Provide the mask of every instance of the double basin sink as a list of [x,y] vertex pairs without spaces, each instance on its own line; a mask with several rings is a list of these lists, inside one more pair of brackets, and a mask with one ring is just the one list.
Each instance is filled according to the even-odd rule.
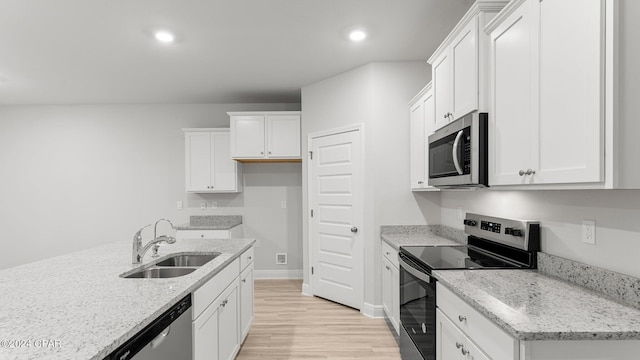
[[222,253],[214,252],[216,253],[202,254],[187,254],[175,255],[156,263],[145,267],[137,271],[127,275],[121,275],[121,277],[128,278],[170,278],[182,276],[189,274],[218,256]]

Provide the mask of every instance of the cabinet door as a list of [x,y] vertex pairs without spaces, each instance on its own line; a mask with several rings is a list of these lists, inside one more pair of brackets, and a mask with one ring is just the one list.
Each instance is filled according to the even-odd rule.
[[435,118],[436,127],[434,131],[445,125],[449,122],[451,110],[451,77],[449,56],[448,52],[444,52],[440,57],[436,58],[432,66],[432,76],[434,96]]
[[392,276],[393,276],[391,268],[392,266],[388,259],[387,260],[383,255],[382,260],[382,281],[383,303],[383,308],[387,317],[391,320],[393,316],[393,296],[392,292],[393,282]]
[[212,157],[212,168],[211,173],[213,190],[218,191],[236,191],[238,182],[237,173],[237,162],[231,159],[230,152],[230,132],[213,132],[211,136],[212,138],[212,146],[213,150]]
[[478,45],[478,16],[476,16],[465,26],[457,37],[453,40],[450,51],[452,72],[452,107],[453,119],[457,119],[465,115],[470,112],[478,109],[478,58],[479,54]]
[[426,162],[425,153],[426,155],[425,120],[424,105],[422,99],[419,99],[417,103],[410,108],[410,153],[411,189],[421,189],[426,185],[427,181],[425,177],[425,166]]
[[296,115],[269,115],[267,118],[267,158],[298,158],[301,156],[300,149],[300,116]]
[[539,115],[537,121],[539,125],[539,151],[533,151],[532,168],[537,172],[533,177],[533,183],[564,183],[599,182],[603,180],[604,143],[603,137],[604,117],[603,77],[604,47],[604,0],[565,0],[563,1],[544,1],[538,2],[540,18],[539,61]]
[[394,327],[398,336],[400,333],[399,329],[400,323],[400,283],[399,285],[400,277],[399,270],[395,266],[391,265],[391,291],[392,295],[391,302],[391,313],[392,315],[391,320]]
[[186,192],[209,191],[211,184],[211,138],[209,132],[193,132],[191,133],[185,133],[185,155]]
[[254,266],[252,262],[243,272],[240,278],[240,297],[241,301],[240,312],[241,343],[246,338],[254,318]]
[[218,342],[219,348],[218,354],[220,360],[233,360],[238,351],[240,343],[239,336],[239,313],[237,277],[232,284],[226,289],[224,293],[220,296],[222,300],[218,309],[219,314],[218,319]]
[[192,323],[193,349],[193,360],[218,360],[218,341],[219,335],[218,330],[219,314],[218,307],[215,303],[210,306]]
[[465,344],[465,349],[467,352],[466,360],[492,360],[477,347],[472,341],[468,340],[467,340]]
[[251,115],[245,116],[231,116],[230,120],[231,124],[231,132],[232,136],[231,143],[231,154],[233,158],[265,158],[265,121],[264,116]]
[[438,309],[436,311],[436,360],[466,360],[463,353],[465,342],[465,337],[461,331]]
[[489,124],[490,152],[489,156],[490,178],[490,185],[508,185],[525,183],[527,177],[518,175],[520,170],[526,170],[530,165],[530,151],[532,144],[537,140],[537,135],[532,127],[532,108],[531,103],[533,82],[531,50],[530,28],[532,19],[531,12],[532,0],[528,0],[491,33],[491,69],[493,104]]

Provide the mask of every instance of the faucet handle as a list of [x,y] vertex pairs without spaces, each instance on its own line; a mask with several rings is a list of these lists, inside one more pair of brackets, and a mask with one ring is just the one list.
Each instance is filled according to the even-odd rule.
[[159,244],[154,244],[152,248],[152,258],[156,258],[159,257],[158,251],[160,246]]
[[142,240],[142,231],[146,228],[151,226],[153,224],[149,224],[140,228],[134,235],[134,240]]

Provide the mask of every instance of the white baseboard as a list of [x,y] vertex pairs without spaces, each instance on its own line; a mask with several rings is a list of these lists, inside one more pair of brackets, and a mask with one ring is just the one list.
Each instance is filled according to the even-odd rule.
[[302,285],[302,295],[307,296],[313,296],[313,292],[310,284],[304,283]]
[[363,303],[363,307],[360,311],[363,315],[372,318],[384,318],[384,309],[382,305],[375,305],[367,303]]
[[302,269],[298,270],[254,270],[254,278],[257,279],[303,279],[303,273]]

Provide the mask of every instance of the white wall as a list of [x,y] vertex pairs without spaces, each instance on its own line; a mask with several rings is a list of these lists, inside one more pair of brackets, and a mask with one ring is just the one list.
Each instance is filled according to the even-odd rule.
[[[75,106],[0,106],[0,224],[3,248],[0,254],[0,269],[114,241],[129,241],[138,228],[165,216],[178,224],[187,222],[191,214],[238,214],[244,216],[245,236],[260,238],[261,248],[256,249],[256,270],[298,270],[302,268],[301,251],[301,164],[250,164],[244,166],[245,192],[238,194],[187,195],[184,190],[184,138],[181,127],[229,127],[229,119],[225,111],[255,110],[299,110],[299,104],[219,104],[215,105],[119,105]],[[289,252],[288,266],[275,266],[275,252]],[[219,209],[199,210],[202,199],[218,202]],[[175,208],[178,200],[184,201],[185,209],[180,211]],[[287,210],[280,207],[282,199],[288,202]]]
[[[381,304],[380,283],[380,238],[379,231],[380,225],[395,224],[413,224],[440,223],[439,197],[437,193],[413,194],[409,188],[409,139],[408,102],[430,80],[430,68],[426,62],[407,62],[403,63],[373,63],[302,88],[302,104],[303,118],[302,127],[303,149],[307,150],[307,136],[313,133],[359,123],[364,124],[364,148],[365,174],[364,207],[365,211],[364,240],[365,304]],[[304,277],[306,286],[310,285],[308,254],[308,217],[304,216],[303,221],[304,251]],[[307,162],[303,160],[303,208],[307,214]]]
[[[520,191],[499,191],[484,190],[473,192],[442,192],[442,224],[462,228],[456,217],[456,208],[460,207],[464,210],[492,215],[540,220],[542,228],[542,250],[552,254],[630,275],[640,277],[640,267],[637,260],[640,255],[640,190]],[[619,114],[621,122],[620,134],[624,138],[626,151],[620,154],[620,163],[623,168],[637,168],[640,144],[637,138],[640,131],[640,124],[637,120],[640,109],[638,98],[640,91],[640,44],[638,40],[640,24],[636,19],[640,13],[640,2],[633,0],[620,0],[619,43],[620,50],[619,69],[620,75],[619,92]],[[596,246],[582,243],[581,223],[583,219],[596,220]],[[632,179],[622,177],[621,186],[637,182],[637,177]]]

